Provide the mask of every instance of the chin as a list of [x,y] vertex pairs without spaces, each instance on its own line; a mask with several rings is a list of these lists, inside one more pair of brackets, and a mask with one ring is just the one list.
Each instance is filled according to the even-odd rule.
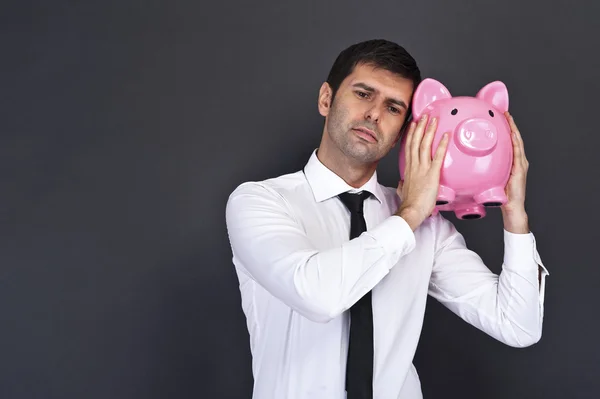
[[348,156],[357,161],[363,163],[372,163],[377,161],[380,159],[379,154],[375,151],[370,150],[363,145],[356,145],[351,148],[347,148],[344,152]]

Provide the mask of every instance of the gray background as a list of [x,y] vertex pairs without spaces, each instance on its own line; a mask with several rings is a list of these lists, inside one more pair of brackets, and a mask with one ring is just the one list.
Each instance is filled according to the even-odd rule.
[[[473,94],[490,80],[501,79],[509,88],[511,110],[523,134],[530,163],[527,206],[542,258],[549,269],[543,339],[535,346],[521,350],[506,347],[463,322],[435,302],[430,300],[416,360],[426,398],[597,398],[600,393],[597,303],[596,293],[600,274],[596,259],[599,185],[594,174],[599,168],[597,119],[599,113],[598,2],[444,1],[394,1],[202,2],[121,0],[88,2],[4,2],[0,14],[0,341],[0,398],[250,398],[252,382],[248,338],[224,223],[224,209],[228,194],[242,181],[262,179],[300,169],[320,140],[323,120],[317,112],[317,92],[338,52],[355,41],[383,37],[404,45],[418,61],[424,75],[443,81],[454,94]],[[502,224],[499,212],[491,212],[484,220],[460,222],[449,216],[494,271],[499,271],[502,253]],[[395,151],[378,168],[382,182],[395,187],[398,178]]]

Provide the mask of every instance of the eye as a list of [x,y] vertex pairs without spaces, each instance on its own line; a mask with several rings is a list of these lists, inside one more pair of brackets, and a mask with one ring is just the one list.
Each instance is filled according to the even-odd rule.
[[492,117],[494,117],[494,114],[492,110],[489,110],[489,115]]
[[400,110],[395,107],[391,106],[389,108],[390,112],[391,112],[395,114],[399,114],[400,112]]
[[456,108],[452,110],[451,113],[452,115],[456,115],[458,112],[458,111]]
[[356,91],[357,95],[362,98],[368,98],[368,93],[367,93],[360,91]]

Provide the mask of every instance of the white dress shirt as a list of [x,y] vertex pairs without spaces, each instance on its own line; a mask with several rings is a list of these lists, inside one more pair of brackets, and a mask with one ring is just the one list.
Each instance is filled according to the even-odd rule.
[[[478,255],[466,247],[463,237],[442,214],[429,217],[413,232],[403,218],[394,215],[400,202],[395,189],[379,185],[376,174],[359,190],[354,189],[320,162],[314,150],[304,170],[259,182],[246,182],[237,187],[229,198],[226,210],[226,222],[245,315],[249,332],[254,382],[253,399],[343,399],[349,327],[349,308],[371,289],[374,323],[374,399],[422,399],[419,377],[412,363],[421,332],[428,293],[464,320],[505,344],[516,347],[532,345],[540,339],[542,331],[545,275],[549,274],[540,259],[533,234],[514,234],[504,230],[504,256],[502,270],[499,276],[489,270]],[[365,189],[373,194],[365,203],[364,213],[368,231],[349,241],[350,213],[336,196],[345,191],[357,192]],[[538,283],[538,265],[542,267],[542,281]]]

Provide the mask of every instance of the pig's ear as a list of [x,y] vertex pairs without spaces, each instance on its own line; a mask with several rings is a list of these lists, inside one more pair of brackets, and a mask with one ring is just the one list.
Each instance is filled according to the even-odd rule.
[[495,81],[490,83],[485,86],[477,93],[476,98],[480,99],[492,105],[500,111],[504,112],[508,111],[509,103],[509,98],[508,91],[506,87],[501,81]]
[[434,79],[426,78],[418,85],[413,97],[412,106],[413,119],[415,120],[419,119],[427,106],[438,100],[443,99],[452,98],[452,97],[448,89],[440,82]]

